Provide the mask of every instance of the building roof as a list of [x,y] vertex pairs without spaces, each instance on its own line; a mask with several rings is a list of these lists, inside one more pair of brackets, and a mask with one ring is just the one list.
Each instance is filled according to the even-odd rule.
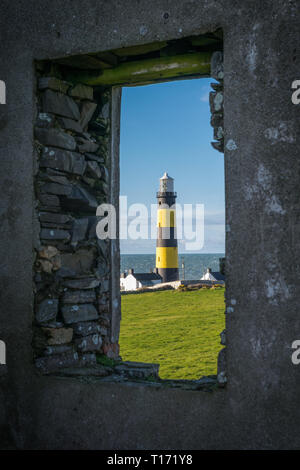
[[220,272],[212,272],[211,268],[207,268],[206,272],[203,275],[201,279],[202,280],[212,280],[213,282],[214,278],[216,281],[225,281],[225,276]]
[[225,281],[225,276],[219,272],[211,272],[211,274],[216,280],[221,281]]
[[160,275],[156,273],[133,273],[132,275],[139,281],[141,282],[144,281],[161,280],[162,279]]

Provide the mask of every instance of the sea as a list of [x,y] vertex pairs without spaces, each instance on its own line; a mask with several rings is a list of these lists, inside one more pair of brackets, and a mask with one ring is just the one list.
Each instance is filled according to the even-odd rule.
[[[196,254],[179,254],[179,279],[196,280],[201,278],[208,268],[210,268],[214,271],[219,271],[219,258],[224,257],[224,253],[200,254],[194,253]],[[143,273],[152,271],[155,267],[155,254],[121,254],[121,272],[125,272],[132,268],[137,272],[143,272]],[[184,269],[182,266],[184,263]]]

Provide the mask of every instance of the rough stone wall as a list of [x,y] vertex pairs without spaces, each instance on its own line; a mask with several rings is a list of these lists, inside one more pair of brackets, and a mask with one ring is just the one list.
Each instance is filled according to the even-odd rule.
[[[214,91],[210,92],[209,99],[211,114],[211,125],[214,129],[213,134],[215,141],[211,142],[213,147],[220,152],[224,153],[224,71],[223,54],[220,50],[213,53],[211,60],[211,77],[215,79],[218,83],[211,83],[211,86]],[[219,352],[217,366],[217,378],[220,386],[225,386],[227,382],[226,369],[226,349],[225,347]],[[221,345],[226,346],[226,328],[220,334],[221,342],[220,340]],[[220,260],[220,271],[225,270],[225,257]]]
[[211,114],[211,125],[214,130],[213,136],[215,140],[212,145],[215,149],[223,153],[224,151],[224,82],[224,75],[223,56],[222,52],[218,51],[212,55],[211,64],[211,77],[215,79],[219,83],[211,83],[211,87],[212,87],[214,91],[210,92],[209,99]]
[[97,90],[81,84],[73,85],[60,79],[57,67],[47,63],[38,65],[37,117],[34,128],[36,165],[35,188],[37,201],[36,210],[36,224],[34,278],[35,308],[33,345],[37,368],[45,374],[65,367],[90,365],[96,363],[96,354],[104,353],[114,357],[118,354],[118,344],[110,344],[110,259],[109,241],[99,239],[96,234],[96,226],[99,220],[96,214],[97,206],[108,201],[109,183],[111,90]]
[[[72,0],[72,12],[59,0],[33,2],[2,0],[1,5],[1,32],[5,47],[0,48],[1,78],[6,82],[7,104],[0,107],[1,216],[3,236],[0,243],[2,292],[0,324],[0,337],[7,343],[7,372],[1,383],[10,431],[18,448],[150,449],[255,449],[296,449],[300,447],[299,367],[291,363],[292,343],[300,335],[299,296],[299,227],[299,107],[291,102],[291,83],[299,78],[300,60],[298,46],[300,39],[298,2],[294,0],[268,0],[262,2],[227,0],[152,0],[110,1]],[[224,130],[226,213],[226,325],[227,387],[210,393],[183,390],[155,389],[141,385],[132,386],[115,383],[84,383],[78,380],[36,375],[33,365],[31,344],[33,315],[32,281],[33,209],[33,128],[35,120],[35,78],[33,64],[35,59],[50,59],[186,37],[212,31],[219,27],[224,30],[224,99],[225,103]]]

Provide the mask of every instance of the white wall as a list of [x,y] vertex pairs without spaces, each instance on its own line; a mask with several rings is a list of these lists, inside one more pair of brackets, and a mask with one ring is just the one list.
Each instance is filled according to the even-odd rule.
[[[135,290],[143,287],[142,283],[136,280],[134,276],[135,275],[130,274],[125,278],[120,278],[120,286],[121,290],[129,291],[130,290]],[[159,280],[153,280],[151,283],[152,285],[161,284],[161,281]],[[151,287],[149,286],[148,286],[146,287]]]
[[142,287],[141,283],[138,282],[132,274],[130,274],[125,277],[127,278],[120,278],[120,285],[121,289],[126,290],[135,290],[140,287]]

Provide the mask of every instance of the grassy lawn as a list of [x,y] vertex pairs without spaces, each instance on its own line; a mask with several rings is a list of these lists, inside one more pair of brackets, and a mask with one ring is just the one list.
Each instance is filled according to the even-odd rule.
[[217,355],[221,348],[219,334],[225,328],[224,301],[224,288],[218,288],[184,292],[171,290],[165,291],[126,295],[122,296],[122,314],[120,342],[122,360],[160,363],[160,377],[164,379],[196,379],[204,375],[217,374]]

